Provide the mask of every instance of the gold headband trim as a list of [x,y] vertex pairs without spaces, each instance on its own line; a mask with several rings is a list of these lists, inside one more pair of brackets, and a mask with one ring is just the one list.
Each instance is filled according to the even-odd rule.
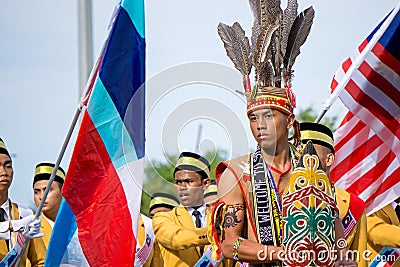
[[196,167],[206,173],[209,178],[210,176],[209,170],[208,166],[201,161],[195,158],[191,157],[183,156],[185,157],[182,157],[178,160],[177,165],[176,167],[179,168],[179,166],[184,165],[188,165]]
[[[54,167],[46,166],[40,166],[35,169],[35,172],[34,176],[38,175],[39,174],[47,174],[51,175],[52,171],[53,171]],[[64,180],[65,179],[65,175],[64,174],[61,170],[57,170],[56,175]]]
[[169,205],[174,206],[174,207],[179,205],[179,203],[177,203],[173,200],[169,198],[165,197],[154,197],[150,202],[150,208],[154,206],[154,205],[165,204]]
[[211,193],[217,193],[217,186],[213,184],[211,185],[209,185],[207,189],[204,191],[204,195]]
[[332,138],[326,134],[320,132],[309,130],[304,130],[306,131],[301,131],[301,139],[304,140],[317,140],[322,141],[329,144],[333,147],[334,143]]

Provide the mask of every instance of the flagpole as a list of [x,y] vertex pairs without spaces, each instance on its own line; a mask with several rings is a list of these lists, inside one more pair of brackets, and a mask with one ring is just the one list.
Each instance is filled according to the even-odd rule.
[[[112,25],[115,19],[115,15],[118,9],[119,3],[113,12],[110,23],[106,38],[103,43],[101,50],[95,64],[92,68],[89,78],[87,81],[86,85],[77,108],[62,147],[60,151],[54,167],[53,169],[41,201],[36,211],[35,215],[35,219],[39,218],[48,194],[50,190],[52,184],[54,180],[58,169],[74,130],[76,126],[82,110],[86,105],[93,87],[95,79],[99,69],[105,50],[107,44],[110,36]],[[25,241],[22,248],[20,255],[17,262],[15,266],[19,266],[23,255],[26,249],[29,242]]]
[[367,55],[372,49],[379,40],[390,25],[400,9],[400,1],[390,14],[388,18],[384,22],[371,39],[366,46],[355,60],[343,77],[333,92],[330,96],[325,102],[321,111],[315,121],[318,124],[328,110],[333,104],[337,99],[342,91],[349,81],[354,71],[357,70]]
[[[90,75],[86,83],[86,85],[77,108],[68,132],[52,172],[44,194],[35,214],[35,218],[38,218],[40,215],[51,186],[55,178],[58,169],[72,135],[74,129],[77,123],[82,110],[86,105],[90,95],[92,89],[94,84],[94,81],[98,72],[105,50],[106,45],[108,41],[110,35],[110,31],[108,31],[105,41],[104,41],[98,57],[95,64],[92,68]],[[115,10],[112,16],[112,21],[114,18]]]

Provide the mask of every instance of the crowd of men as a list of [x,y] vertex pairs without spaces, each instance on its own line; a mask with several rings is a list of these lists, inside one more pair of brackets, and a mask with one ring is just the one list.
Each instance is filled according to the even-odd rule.
[[[177,197],[165,192],[153,193],[149,207],[149,216],[140,215],[138,233],[137,252],[145,256],[142,266],[194,266],[205,259],[226,266],[236,266],[236,264],[250,263],[255,266],[265,264],[280,266],[282,260],[278,256],[283,245],[266,245],[259,241],[253,212],[255,196],[251,195],[250,162],[252,154],[220,163],[216,169],[217,182],[210,180],[210,161],[195,153],[182,151],[174,170],[175,192]],[[27,238],[29,242],[19,266],[43,266],[52,230],[61,201],[65,172],[61,167],[57,170],[55,178],[43,207],[41,217],[36,220],[32,211],[16,204],[10,200],[8,191],[13,178],[12,160],[3,140],[0,140],[0,198],[1,202],[0,217],[0,257],[3,258],[15,245],[18,232]],[[334,219],[336,241],[343,237],[346,241],[345,251],[359,251],[358,258],[338,258],[338,264],[345,266],[367,266],[384,246],[400,248],[400,198],[367,217],[364,202],[355,195],[335,186],[334,188],[338,213]],[[264,106],[249,113],[249,117],[253,134],[261,148],[266,150],[270,145],[281,147],[274,142],[280,140],[282,144],[288,144],[289,115],[270,107]],[[311,140],[319,158],[322,169],[329,176],[329,170],[334,160],[333,135],[328,127],[315,123],[300,123],[301,144],[305,145]],[[299,150],[289,145],[282,145],[284,156],[280,157],[276,150],[270,162],[266,161],[275,184],[278,201],[281,201],[291,173],[297,163]],[[50,163],[39,163],[35,168],[33,178],[34,200],[37,207],[41,201],[55,165]],[[267,136],[277,129],[274,125],[283,125],[283,134],[275,133],[271,144]],[[259,250],[270,254],[260,258]],[[273,234],[282,239],[282,232],[278,231]],[[217,214],[221,209],[214,209],[223,206],[223,212]],[[284,164],[275,163],[279,158]],[[218,221],[218,215],[222,215],[222,220]]]

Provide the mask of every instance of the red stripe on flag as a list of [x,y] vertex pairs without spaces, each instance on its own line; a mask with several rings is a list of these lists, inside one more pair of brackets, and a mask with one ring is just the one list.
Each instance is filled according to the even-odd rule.
[[368,40],[366,39],[359,45],[358,50],[360,53],[364,50],[368,43]]
[[343,126],[344,124],[351,120],[354,116],[351,112],[348,112],[345,116],[341,123],[340,123],[339,127]]
[[111,258],[115,266],[127,266],[133,262],[135,253],[136,243],[132,228],[131,218],[124,191],[118,176],[100,136],[98,132],[86,111],[85,111],[78,137],[76,143],[63,189],[63,195],[68,202],[76,217],[78,228],[78,232],[79,238],[83,251],[89,262],[96,262],[97,265],[107,266]]
[[379,43],[377,43],[373,48],[371,51],[374,54],[379,58],[379,60],[390,68],[396,73],[399,75],[400,75],[400,60],[395,57],[386,50],[384,46],[383,46]]
[[331,93],[335,90],[338,84],[338,83],[335,79],[334,77],[332,80],[332,82],[330,87],[331,89]]
[[348,58],[342,65],[342,69],[344,70],[345,74],[351,66],[352,65],[352,61],[351,58]]
[[[342,65],[342,70],[343,70],[345,74],[350,67],[352,63],[352,62],[351,58],[348,58]],[[335,74],[332,80],[330,88],[331,88],[331,94],[334,91],[339,83],[336,79],[336,75]]]

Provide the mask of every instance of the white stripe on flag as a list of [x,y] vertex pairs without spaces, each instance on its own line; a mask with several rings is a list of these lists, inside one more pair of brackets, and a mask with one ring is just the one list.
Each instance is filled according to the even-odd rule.
[[117,169],[117,173],[119,177],[125,193],[126,199],[130,213],[132,222],[132,230],[136,238],[137,236],[138,224],[140,207],[141,201],[142,189],[144,170],[144,158],[128,163]]

